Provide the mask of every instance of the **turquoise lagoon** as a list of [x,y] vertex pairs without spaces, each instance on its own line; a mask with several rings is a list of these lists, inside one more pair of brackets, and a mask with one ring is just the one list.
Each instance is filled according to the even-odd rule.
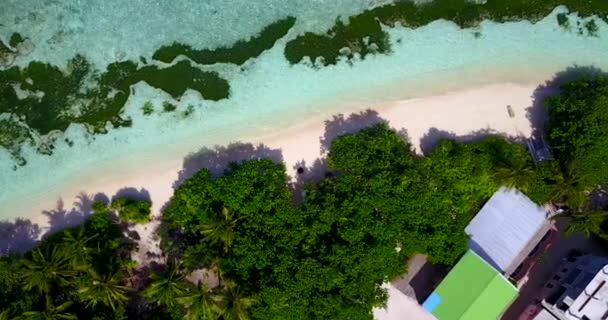
[[[387,101],[413,98],[482,84],[503,82],[544,83],[560,71],[572,66],[593,66],[608,70],[608,25],[598,19],[599,32],[596,37],[581,35],[575,30],[566,30],[557,24],[556,15],[566,9],[558,8],[549,16],[535,24],[523,21],[503,24],[484,22],[478,28],[462,30],[452,23],[440,20],[415,30],[398,27],[389,30],[393,51],[390,55],[378,55],[322,68],[311,68],[308,62],[290,66],[283,54],[286,42],[303,32],[327,30],[337,17],[355,14],[385,1],[358,0],[272,1],[128,1],[113,0],[99,1],[5,1],[0,16],[0,36],[5,39],[13,32],[18,32],[34,41],[35,49],[29,56],[17,58],[16,64],[23,66],[33,59],[63,66],[75,53],[82,54],[98,68],[120,59],[149,59],[158,47],[177,41],[204,48],[230,45],[238,40],[252,36],[266,25],[290,15],[297,18],[295,27],[270,50],[240,66],[225,64],[201,66],[203,70],[216,71],[231,83],[230,99],[215,102],[202,100],[197,92],[187,92],[180,101],[175,101],[167,94],[142,83],[135,85],[124,112],[133,118],[133,127],[109,130],[105,135],[90,135],[81,125],[72,125],[56,144],[52,155],[40,155],[32,147],[22,150],[28,164],[20,168],[5,150],[0,151],[0,219],[23,214],[28,202],[57,197],[67,188],[112,171],[129,172],[153,163],[181,161],[186,155],[203,147],[238,141],[248,142],[254,136],[269,135],[311,120],[321,120],[334,114],[353,112]],[[179,107],[175,112],[143,116],[141,106],[151,100],[159,111],[163,101],[170,101]],[[191,104],[195,111],[186,117],[182,114]],[[74,143],[63,143],[65,137]]]

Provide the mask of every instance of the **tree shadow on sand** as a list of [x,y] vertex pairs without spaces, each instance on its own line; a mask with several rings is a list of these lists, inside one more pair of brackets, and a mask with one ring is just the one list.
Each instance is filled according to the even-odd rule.
[[63,199],[58,200],[55,208],[43,211],[42,214],[47,216],[49,225],[48,233],[55,233],[64,229],[80,225],[92,214],[92,205],[95,199],[82,191],[77,197],[71,209],[66,209]]
[[293,198],[296,203],[302,203],[303,199],[303,188],[308,183],[318,182],[324,178],[333,175],[327,169],[326,159],[322,158],[318,158],[313,162],[311,166],[307,166],[305,160],[297,161],[292,167],[295,173],[295,177],[292,178],[289,184],[292,192]]
[[39,225],[33,223],[29,220],[19,218],[12,222],[6,221],[0,221],[0,256],[16,252],[24,252],[34,247],[37,243],[37,241],[42,231]]
[[255,160],[267,158],[276,163],[284,162],[281,150],[277,149],[272,149],[262,144],[256,145],[249,143],[236,142],[225,146],[216,146],[213,148],[203,148],[197,152],[189,155],[184,159],[182,170],[178,173],[178,178],[174,183],[173,187],[177,189],[184,181],[192,176],[201,169],[206,168],[209,172],[212,178],[216,178],[222,175],[230,163],[238,163],[247,160]]
[[[352,113],[347,116],[343,114],[334,115],[331,120],[326,120],[324,134],[320,138],[321,154],[326,155],[329,151],[334,140],[341,136],[358,132],[364,129],[380,123],[389,123],[386,119],[380,117],[378,112],[374,110],[369,109],[356,113]],[[302,189],[305,184],[319,181],[326,177],[332,176],[333,172],[327,168],[327,163],[325,157],[321,157],[314,160],[309,166],[304,159],[297,162],[291,167],[296,175],[292,179],[290,186],[293,192],[295,201],[301,204],[302,196]],[[409,144],[411,143],[406,129],[400,129],[397,133],[403,140]]]
[[353,113],[346,117],[342,114],[335,115],[329,120],[325,120],[325,128],[324,135],[320,138],[321,146],[321,153],[324,154],[329,150],[334,139],[345,134],[354,133],[366,128],[382,122],[387,122],[386,120],[380,117],[377,111],[369,109],[358,113]]
[[[238,142],[223,146],[216,146],[212,148],[203,148],[197,152],[189,155],[184,159],[182,169],[173,185],[174,189],[178,188],[182,183],[204,167],[208,170],[212,178],[216,178],[222,175],[230,163],[238,163],[244,160],[255,160],[267,158],[276,163],[284,162],[281,150],[270,148],[262,144],[256,145],[249,143]],[[380,118],[377,112],[372,109],[346,116],[342,114],[336,115],[330,120],[325,121],[325,128],[324,135],[320,137],[321,147],[321,153],[327,152],[333,140],[342,135],[355,132],[386,120]],[[295,175],[289,183],[296,196],[300,194],[302,186],[307,182],[318,181],[328,175],[324,158],[317,158],[312,164],[308,164],[303,160],[293,164]],[[169,204],[167,202],[163,209]]]
[[0,221],[0,256],[11,253],[22,253],[34,248],[43,237],[66,229],[80,225],[92,214],[92,203],[97,200],[109,199],[103,194],[99,193],[91,197],[82,191],[77,197],[71,208],[67,208],[62,198],[59,198],[54,208],[41,212],[48,220],[48,226],[42,227],[28,219],[19,218],[13,221]]
[[507,134],[488,128],[474,131],[464,135],[460,135],[433,127],[420,139],[420,145],[421,151],[424,155],[428,155],[437,145],[442,140],[452,140],[461,143],[468,143],[477,142],[490,137],[494,137],[501,138],[512,143],[524,144],[526,142],[520,137],[507,136]]
[[111,201],[121,198],[127,198],[138,201],[143,201],[152,202],[151,197],[148,191],[144,188],[139,189],[131,187],[127,187],[119,190],[112,196]]
[[593,66],[577,66],[575,65],[555,74],[555,76],[550,80],[538,86],[533,93],[533,105],[526,109],[526,117],[530,120],[534,134],[543,134],[543,129],[546,122],[548,114],[545,105],[545,100],[549,97],[554,96],[559,94],[561,86],[571,81],[586,77],[596,76],[607,73],[602,70]]

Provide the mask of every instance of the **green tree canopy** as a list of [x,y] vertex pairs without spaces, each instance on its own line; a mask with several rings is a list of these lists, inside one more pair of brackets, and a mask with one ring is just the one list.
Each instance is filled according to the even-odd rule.
[[567,233],[579,232],[587,236],[595,235],[606,237],[606,231],[601,225],[605,225],[606,217],[602,210],[608,209],[601,204],[590,201],[589,194],[599,188],[605,188],[608,182],[608,76],[604,74],[589,75],[562,85],[558,95],[546,99],[545,103],[549,117],[545,126],[546,134],[558,160],[563,173],[557,180],[551,192],[551,200],[563,204],[569,209],[565,216],[569,222]]
[[[502,185],[512,181],[513,186],[527,185],[531,190],[544,185],[551,172],[538,173],[526,148],[496,138],[488,138],[476,143],[457,143],[449,140],[441,141],[435,150],[426,157],[415,156],[408,142],[383,122],[354,134],[345,135],[334,140],[328,153],[327,164],[332,174],[319,182],[305,186],[303,204],[295,205],[288,185],[284,166],[266,159],[246,161],[230,165],[223,176],[213,180],[205,168],[178,187],[163,217],[163,246],[192,267],[218,268],[222,278],[238,286],[239,294],[251,299],[251,317],[260,319],[370,319],[372,307],[383,305],[386,297],[382,284],[404,272],[407,258],[417,252],[428,253],[430,261],[451,265],[466,251],[468,240],[463,230],[482,203]],[[536,197],[548,197],[550,188],[542,187]],[[508,170],[527,173],[521,179]]]
[[99,304],[102,304],[109,307],[114,311],[120,309],[128,299],[126,294],[130,289],[123,285],[123,280],[120,273],[116,272],[104,275],[100,275],[95,271],[90,269],[80,280],[78,291],[80,298],[85,301],[87,306],[92,306],[94,307]]
[[591,77],[585,77],[565,84],[561,86],[559,95],[548,98],[545,103],[548,111],[549,117],[546,127],[546,133],[558,159],[563,163],[574,163],[574,172],[584,179],[583,183],[592,188],[598,185],[604,185],[608,183],[608,170],[606,170],[608,158],[608,75],[598,75]]
[[31,254],[31,259],[24,259],[23,262],[24,267],[23,276],[25,290],[36,290],[40,293],[49,293],[53,286],[57,286],[66,285],[70,282],[69,279],[77,274],[71,263],[70,257],[72,253],[68,251],[68,248],[64,246],[56,246],[50,250],[43,251],[39,248],[34,249]]
[[119,197],[121,198],[114,199],[110,205],[110,208],[117,211],[120,219],[130,222],[139,223],[145,223],[149,222],[150,218],[149,217],[152,204],[150,201],[139,200],[135,200],[127,197]]
[[161,305],[165,305],[169,307],[174,307],[177,303],[177,299],[185,294],[187,289],[187,284],[183,274],[179,274],[176,263],[170,263],[167,270],[164,274],[154,273],[150,275],[152,282],[150,286],[144,291],[144,296],[152,302]]
[[193,287],[176,300],[187,309],[187,311],[184,318],[188,320],[213,320],[218,319],[221,311],[219,304],[221,298],[201,282],[194,289]]
[[119,271],[123,266],[131,246],[107,211],[93,214],[83,225],[67,229],[45,237],[37,247],[23,254],[0,257],[0,308],[9,319],[81,319],[85,320],[104,319],[125,319],[126,289],[122,284],[126,281]]
[[569,235],[576,233],[580,233],[589,238],[593,235],[599,236],[605,239],[608,239],[608,234],[602,230],[602,225],[608,216],[608,211],[597,210],[595,211],[573,213],[566,215],[556,217],[565,217],[568,221],[568,225],[565,230],[565,233]]

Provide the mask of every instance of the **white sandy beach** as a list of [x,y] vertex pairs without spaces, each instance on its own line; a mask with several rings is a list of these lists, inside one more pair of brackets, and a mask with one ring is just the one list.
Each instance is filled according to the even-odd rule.
[[[377,117],[387,120],[391,126],[397,130],[405,129],[413,146],[420,152],[420,140],[433,128],[460,136],[464,136],[480,130],[488,130],[513,136],[529,136],[532,127],[526,116],[526,109],[532,105],[532,94],[538,84],[526,84],[502,83],[488,85],[429,97],[403,101],[396,101],[381,105],[368,105],[355,107],[351,112],[358,113],[369,109],[377,111],[377,115],[364,117],[332,132],[330,136],[355,131],[364,124],[373,123]],[[173,194],[173,185],[182,169],[183,159],[180,157],[159,163],[155,163],[126,172],[116,167],[116,172],[102,172],[94,178],[88,180],[82,185],[67,185],[62,188],[49,190],[47,194],[34,195],[31,199],[23,199],[23,207],[13,211],[13,217],[27,218],[41,225],[46,225],[47,216],[40,214],[44,211],[62,209],[70,212],[72,203],[81,203],[77,196],[85,194],[90,196],[101,193],[111,196],[121,189],[127,187],[147,190],[153,202],[153,211],[156,216]],[[256,144],[263,144],[271,149],[280,151],[290,176],[296,177],[296,163],[304,161],[308,167],[316,160],[322,158],[321,141],[325,133],[325,120],[331,120],[332,116],[328,115],[318,119],[309,119],[303,122],[297,127],[259,137],[242,137],[241,142]],[[515,114],[514,118],[509,117],[506,105],[511,105]],[[58,208],[59,199],[64,203],[63,208]]]

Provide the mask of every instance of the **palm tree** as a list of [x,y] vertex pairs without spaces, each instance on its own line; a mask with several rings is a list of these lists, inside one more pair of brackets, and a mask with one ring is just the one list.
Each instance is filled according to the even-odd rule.
[[118,272],[114,272],[107,275],[99,275],[96,271],[89,269],[86,276],[81,281],[78,292],[81,299],[87,303],[87,307],[90,306],[94,307],[98,304],[102,304],[108,306],[115,311],[124,303],[128,300],[126,294],[129,290],[129,288],[121,284],[122,281],[121,276]]
[[222,320],[250,320],[249,310],[255,303],[255,299],[245,296],[238,286],[233,282],[226,280],[224,290],[222,291],[223,295],[220,301]]
[[566,215],[560,215],[555,217],[559,218],[560,217],[568,219],[568,224],[564,232],[569,235],[576,233],[580,233],[589,238],[593,235],[599,236],[608,240],[608,234],[602,230],[601,226],[608,216],[608,211],[597,210],[595,211],[574,213]]
[[575,169],[574,165],[570,164],[563,175],[556,177],[556,182],[551,193],[551,200],[554,202],[563,203],[572,209],[579,209],[586,201],[587,197],[584,191],[584,182],[583,184],[584,177],[578,174],[578,173]]
[[201,229],[201,233],[209,239],[212,244],[218,243],[222,243],[226,252],[231,247],[235,237],[235,231],[238,221],[243,217],[236,218],[234,214],[228,209],[224,206],[222,209],[222,217],[218,220],[213,221],[209,224],[203,225]]
[[9,310],[2,310],[4,311],[0,312],[0,320],[8,320],[10,319],[10,315]]
[[89,241],[97,237],[98,233],[91,236],[87,236],[85,229],[81,227],[76,234],[72,231],[65,232],[63,236],[62,243],[67,244],[68,251],[72,254],[71,261],[75,269],[86,270],[90,263],[91,257],[90,253],[91,249],[88,245]]
[[191,320],[197,320],[201,319],[208,320],[213,320],[218,319],[221,311],[219,304],[222,298],[213,293],[206,285],[201,282],[194,288],[176,300],[188,310],[184,319]]
[[29,291],[35,289],[40,293],[48,293],[53,285],[68,285],[71,277],[77,275],[77,271],[73,267],[70,260],[71,255],[68,249],[62,246],[56,246],[49,252],[47,249],[44,255],[39,247],[33,250],[31,259],[24,259],[23,262],[24,267],[23,278],[25,282],[24,289]]
[[51,299],[47,294],[46,296],[46,307],[44,311],[32,311],[24,312],[19,319],[30,320],[73,320],[77,319],[76,315],[69,313],[65,311],[73,304],[70,300],[58,306],[53,306]]
[[179,274],[175,263],[171,263],[168,267],[167,272],[163,275],[153,273],[149,276],[153,281],[151,285],[144,291],[144,295],[150,302],[171,306],[175,305],[176,299],[186,293],[186,284],[184,275]]
[[497,168],[495,175],[495,179],[501,184],[507,187],[512,188],[516,188],[524,192],[527,191],[531,184],[534,179],[534,170],[530,164],[526,161],[522,159],[518,159],[505,166]]

